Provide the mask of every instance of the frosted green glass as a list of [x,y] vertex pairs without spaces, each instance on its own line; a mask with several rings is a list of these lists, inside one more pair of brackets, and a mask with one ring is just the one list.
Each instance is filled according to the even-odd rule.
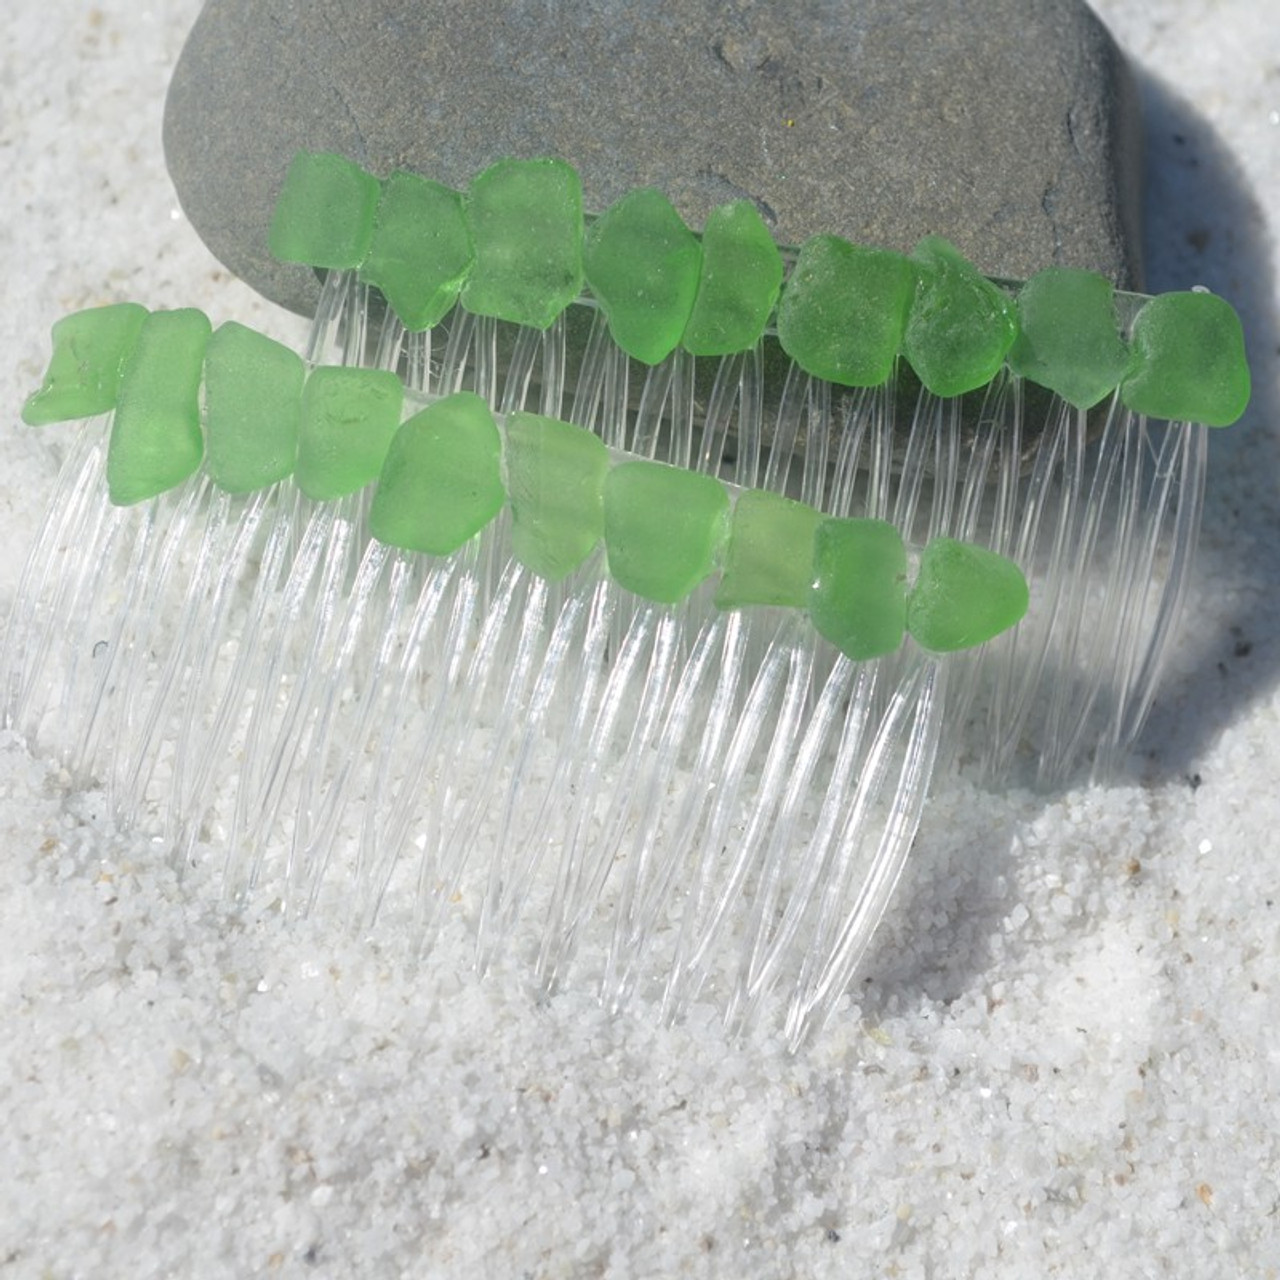
[[1213,427],[1229,426],[1243,414],[1250,398],[1250,377],[1239,318],[1228,302],[1207,292],[1168,293],[1147,301],[1135,318],[1132,335],[1132,365],[1119,391],[1124,404],[1136,413],[1169,420],[1194,422]]
[[814,532],[813,585],[809,602],[810,616],[816,630],[852,660],[869,660],[898,650],[905,632],[907,555],[901,536],[893,526],[881,520],[831,518],[821,521]]
[[926,650],[941,653],[957,651],[980,645],[1015,625],[1025,615],[1029,600],[1028,584],[1017,564],[990,550],[946,538],[932,540],[921,554],[916,580],[907,600],[906,625],[911,635]]
[[322,367],[313,370],[304,385],[295,478],[305,495],[316,500],[332,500],[356,491],[377,479],[399,422],[403,397],[402,385],[394,373],[353,367]]
[[903,338],[903,353],[922,383],[932,393],[946,398],[960,395],[989,383],[1000,369],[1017,332],[1016,312],[1011,298],[977,271],[950,243],[940,237],[926,237],[916,247],[912,255],[918,274],[918,282]]
[[678,603],[716,568],[718,553],[728,533],[729,501],[726,489],[715,477],[646,461],[630,461],[613,468],[606,478],[604,496],[605,543],[610,574],[624,587],[642,597],[662,603]]
[[342,156],[301,151],[294,156],[275,207],[268,238],[269,251],[278,261],[299,263],[322,268],[351,268],[360,265],[369,248],[380,187],[376,179]]
[[81,311],[61,318],[52,325],[52,356],[40,388],[27,399],[21,412],[23,422],[33,426],[96,416],[115,408],[123,367],[135,345],[148,310],[136,303],[121,303]]
[[604,489],[610,454],[600,438],[586,429],[559,420],[518,411],[508,417],[505,432],[504,463],[512,520],[512,544],[514,557],[537,574],[556,582],[581,566],[604,535]]
[[749,349],[760,339],[776,306],[783,277],[783,263],[779,249],[753,202],[741,199],[715,208],[707,218],[702,235],[702,264],[698,290],[691,315],[682,338],[682,345],[695,356],[721,356]]
[[701,246],[666,197],[655,188],[642,188],[627,194],[590,225],[585,236],[584,265],[586,282],[608,319],[611,336],[623,351],[647,364],[658,364],[678,346],[691,313],[698,286],[701,257]]
[[499,161],[473,179],[465,204],[476,257],[461,298],[469,311],[541,329],[547,327],[581,292],[583,278],[582,257],[583,223],[581,186],[576,171],[563,161],[552,159]]
[[207,463],[211,478],[220,488],[233,493],[252,492],[290,476],[296,461],[305,365],[294,351],[255,331],[232,321],[218,327],[208,342],[204,366]]
[[727,609],[751,605],[765,605],[807,608],[813,583],[814,536],[817,527],[826,517],[814,508],[771,492],[753,489],[742,493],[734,505],[724,567],[716,595],[716,607]]
[[1111,393],[1122,379],[1129,361],[1129,350],[1120,336],[1116,312],[1115,290],[1109,281],[1096,273],[1074,268],[1052,267],[1035,274],[1021,289],[1017,297],[1020,331],[1008,355],[1009,366],[1016,374],[1051,390],[1079,409],[1089,409]]
[[779,302],[777,325],[782,348],[805,372],[844,386],[878,386],[890,378],[902,341],[916,282],[916,269],[905,256],[888,251],[856,246],[834,235],[817,235],[804,244]]
[[133,350],[124,364],[108,448],[107,477],[110,500],[114,505],[131,505],[164,492],[186,480],[199,467],[203,453],[199,393],[204,355],[211,328],[208,318],[196,309],[151,312],[144,318]]
[[379,541],[407,550],[441,556],[451,554],[487,525],[501,509],[505,498],[500,472],[500,435],[486,401],[469,391],[446,397],[406,420],[396,433],[382,467],[369,516],[370,531]]
[[368,253],[360,268],[360,278],[378,287],[406,328],[418,332],[436,325],[455,304],[475,258],[461,195],[441,184],[410,173],[398,172],[383,182]]

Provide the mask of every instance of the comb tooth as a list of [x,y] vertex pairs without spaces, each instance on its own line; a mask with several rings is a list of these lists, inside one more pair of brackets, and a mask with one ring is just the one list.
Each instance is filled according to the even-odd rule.
[[[673,685],[664,712],[663,722],[635,801],[636,818],[625,851],[610,946],[601,983],[601,999],[616,1010],[642,980],[642,966],[661,964],[660,949],[665,922],[676,898],[695,845],[710,786],[698,784],[697,779],[711,777],[720,754],[734,706],[741,632],[737,619],[722,615],[708,620],[701,627]],[[668,802],[672,796],[680,796],[676,806]]]
[[749,882],[757,852],[752,817],[770,811],[777,802],[778,774],[783,758],[790,754],[791,738],[802,700],[790,636],[775,635],[753,676],[747,678],[745,696],[735,715],[697,854],[697,863],[682,909],[663,1001],[666,1016],[680,1015],[695,999],[718,965],[712,963],[712,947],[738,909],[739,898]]
[[[211,671],[195,683],[206,691],[207,729],[195,716],[183,717],[176,728],[175,758],[184,761],[183,772],[191,780],[184,795],[175,794],[171,818],[178,855],[184,864],[191,859],[206,815],[218,808],[226,763],[243,752],[249,708],[264,701],[267,689],[277,687],[267,674],[278,659],[278,647],[271,642],[271,624],[281,597],[293,536],[296,507],[288,490],[278,485],[250,500],[250,518],[237,538],[245,548],[235,560],[237,574],[227,574],[228,610],[239,603],[237,634],[234,623],[227,629],[231,641],[218,652],[210,645],[209,667],[225,672],[219,682]],[[252,782],[242,774],[240,782],[247,790]]]
[[[593,886],[603,886],[616,848],[619,804],[626,804],[627,762],[621,753],[629,742],[643,743],[655,716],[660,690],[648,681],[651,665],[672,643],[671,619],[656,607],[643,603],[634,608],[615,609],[613,631],[622,633],[621,643],[614,649],[592,708],[588,711],[583,733],[571,754],[564,777],[567,794],[572,797],[572,811],[564,816],[563,837],[558,857],[553,857],[552,889],[535,968],[537,983],[547,993],[555,988],[576,947]],[[622,776],[613,773],[622,759]]]
[[339,519],[338,503],[315,507],[293,490],[282,537],[271,542],[273,554],[258,577],[246,607],[245,636],[259,639],[257,648],[242,647],[236,658],[244,663],[229,694],[240,692],[244,701],[223,714],[235,717],[238,747],[227,832],[223,890],[229,897],[244,898],[257,883],[268,848],[278,839],[275,822],[281,807],[288,778],[287,761],[303,716],[308,672],[319,670],[328,635],[323,613],[316,615],[311,607],[315,596],[333,598],[332,580],[343,566],[349,542],[349,524]]
[[[59,474],[53,497],[25,566],[6,633],[3,652],[5,688],[4,725],[45,740],[63,763],[80,772],[69,737],[74,731],[73,711],[66,693],[45,696],[43,708],[35,700],[59,681],[58,665],[65,669],[87,643],[91,651],[105,631],[95,636],[96,595],[115,586],[105,568],[113,565],[123,526],[136,523],[139,517],[101,502],[106,449],[103,419],[88,424],[78,433]],[[65,722],[61,732],[52,732],[50,709],[61,707]]]
[[[1208,451],[1208,431],[1202,427],[1191,427],[1162,433],[1151,476],[1157,500],[1141,503],[1140,512],[1145,526],[1133,597],[1141,603],[1130,611],[1122,678],[1119,683],[1116,710],[1102,738],[1096,759],[1098,775],[1104,777],[1120,768],[1123,756],[1138,736],[1150,710],[1190,582],[1202,515]],[[1157,571],[1162,557],[1169,559],[1163,576]]]
[[[299,796],[290,859],[290,899],[301,914],[313,911],[326,878],[334,880],[340,892],[349,874],[340,866],[327,878],[331,855],[340,840],[344,819],[364,780],[365,744],[377,702],[376,692],[386,673],[409,586],[407,564],[380,543],[368,543],[353,582],[347,590],[327,677],[313,692],[314,717],[306,752],[309,767],[298,771]],[[345,889],[349,903],[359,891],[359,865]]]
[[[252,642],[244,637],[234,638],[233,606],[251,557],[256,560],[266,530],[276,523],[276,487],[253,494],[246,502],[221,493],[213,495],[197,561],[198,571],[191,578],[181,624],[182,637],[174,649],[192,651],[184,688],[177,698],[178,706],[158,710],[167,722],[162,730],[172,743],[173,765],[166,828],[168,838],[180,841],[180,832],[200,822],[185,815],[204,815],[210,766],[220,756],[230,727],[223,709],[229,701],[225,690],[234,677],[234,662],[220,660],[231,648],[247,649]],[[202,616],[197,603],[204,592],[209,596],[208,616]]]
[[[436,823],[440,887],[437,914],[466,889],[469,900],[481,892],[468,886],[484,882],[476,850],[490,846],[492,837],[487,827],[499,798],[506,743],[515,726],[510,720],[523,709],[519,698],[535,655],[529,649],[517,655],[522,631],[545,608],[542,590],[520,566],[511,563],[499,582],[496,597],[477,594],[479,602],[489,601],[477,618],[478,636],[469,648],[470,656],[451,683],[452,696],[438,750],[436,791],[439,797]],[[475,763],[474,777],[459,776],[458,765],[469,758]]]
[[609,661],[607,642],[618,603],[617,594],[608,582],[588,580],[567,595],[550,634],[527,713],[507,710],[523,721],[511,782],[503,799],[501,819],[497,831],[497,864],[490,882],[488,928],[481,936],[480,967],[487,968],[503,947],[503,938],[516,931],[522,907],[533,900],[540,873],[564,846],[571,817],[570,807],[581,766],[582,744],[589,739],[589,719],[599,700]]
[[879,664],[859,668],[840,658],[830,671],[806,729],[795,774],[789,779],[783,813],[773,832],[770,859],[776,869],[792,871],[788,894],[775,925],[762,914],[745,980],[737,993],[739,1026],[747,1026],[779,987],[792,983],[791,1001],[803,967],[802,958],[808,946],[823,885],[830,882],[831,869],[848,804],[848,789],[857,775],[858,759],[873,701]]
[[823,771],[837,758],[843,724],[857,719],[847,711],[854,671],[854,665],[843,659],[834,665],[807,716],[798,727],[793,764],[785,778],[775,818],[768,831],[759,884],[752,904],[747,942],[729,1010],[731,1020],[744,1027],[789,969],[793,969],[792,954],[804,948],[803,928],[823,880],[834,829],[834,807],[829,815],[816,799],[824,795]]
[[805,952],[803,968],[788,1010],[785,1034],[794,1049],[809,1032],[821,1026],[845,991],[887,906],[905,865],[928,791],[944,712],[945,669],[933,661],[912,666],[898,681],[862,761],[844,828],[839,838],[839,861],[824,890],[817,924]]
[[521,827],[511,825],[511,812],[519,800],[530,752],[528,734],[540,723],[545,712],[543,703],[555,686],[556,661],[552,659],[548,670],[545,638],[551,629],[552,602],[550,585],[518,568],[512,574],[512,585],[519,593],[508,624],[511,644],[491,658],[498,691],[491,740],[483,776],[491,780],[488,793],[477,787],[470,798],[466,830],[458,835],[459,843],[465,846],[480,842],[482,825],[488,825],[493,849],[486,875],[483,868],[477,868],[477,892],[480,896],[476,949],[477,967],[483,971],[490,965],[502,942],[500,923],[509,913],[504,896],[509,844],[523,839]]
[[407,866],[412,821],[421,808],[421,793],[440,784],[432,762],[443,757],[442,736],[451,723],[451,708],[460,676],[457,662],[430,662],[432,655],[463,654],[473,626],[476,591],[470,558],[460,557],[431,567],[422,575],[414,596],[408,598],[390,627],[397,653],[394,666],[373,692],[380,701],[370,721],[368,791],[354,798],[359,808],[352,821],[359,821],[361,874],[357,884],[356,924],[363,929],[370,928],[392,886],[426,871]]
[[[127,575],[128,587],[117,605],[117,624],[111,630],[118,638],[109,656],[112,669],[99,683],[100,695],[81,742],[86,764],[106,780],[110,808],[125,823],[141,822],[143,801],[158,763],[159,731],[167,700],[179,675],[178,654],[182,640],[180,625],[175,638],[175,607],[166,583],[183,580],[183,560],[200,546],[202,484],[197,482],[163,496],[148,509],[137,530]],[[91,758],[95,735],[103,748]]]

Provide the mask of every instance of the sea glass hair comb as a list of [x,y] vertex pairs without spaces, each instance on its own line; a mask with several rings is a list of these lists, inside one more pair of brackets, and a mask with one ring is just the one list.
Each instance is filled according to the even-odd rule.
[[111,413],[81,435],[28,568],[6,645],[7,718],[107,785],[122,818],[153,827],[188,858],[205,835],[226,846],[228,892],[277,893],[289,912],[343,905],[362,928],[399,915],[420,947],[465,921],[474,928],[482,967],[500,951],[528,952],[543,988],[583,968],[613,1004],[641,989],[673,1013],[712,997],[735,1024],[778,1005],[794,1043],[839,1001],[885,907],[916,831],[939,749],[1001,776],[1029,749],[1052,778],[1090,754],[1107,763],[1127,749],[1146,714],[1186,581],[1200,515],[1205,430],[1238,417],[1249,391],[1238,322],[1227,304],[1202,292],[1139,300],[1084,272],[1048,270],[1018,289],[986,281],[943,241],[925,241],[909,259],[825,236],[780,254],[749,203],[717,210],[696,238],[657,191],[637,192],[587,224],[574,171],[557,160],[501,161],[460,194],[408,173],[379,182],[340,157],[301,155],[286,178],[271,242],[276,253],[329,271],[306,359],[240,326],[122,304],[60,321],[48,377],[23,412],[29,423]]

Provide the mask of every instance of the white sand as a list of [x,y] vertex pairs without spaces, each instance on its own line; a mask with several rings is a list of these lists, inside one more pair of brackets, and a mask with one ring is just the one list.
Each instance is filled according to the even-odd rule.
[[[161,849],[111,829],[95,794],[81,793],[10,738],[0,750],[0,1277],[243,1276],[619,1277],[623,1276],[1280,1276],[1280,1037],[1280,680],[1280,477],[1277,230],[1280,225],[1280,35],[1268,0],[1109,0],[1100,8],[1150,76],[1150,277],[1157,290],[1206,282],[1240,307],[1250,339],[1257,391],[1246,422],[1214,440],[1200,574],[1173,672],[1128,782],[1056,795],[949,793],[934,804],[854,1012],[794,1059],[764,1038],[731,1048],[712,1024],[657,1030],[640,1010],[614,1020],[572,993],[536,1009],[511,979],[472,980],[449,959],[411,984],[375,949],[323,931],[219,910],[201,869],[178,885]],[[49,324],[66,310],[129,296],[156,307],[193,304],[298,341],[302,328],[226,277],[180,218],[158,142],[164,84],[198,4],[15,0],[0,33],[0,245],[4,262],[0,394],[11,422],[0,489],[0,608],[6,609],[61,452],[59,431],[18,428],[16,409],[43,369]]]

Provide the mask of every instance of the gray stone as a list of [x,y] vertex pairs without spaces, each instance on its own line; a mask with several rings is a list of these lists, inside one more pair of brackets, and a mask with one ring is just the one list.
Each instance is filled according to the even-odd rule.
[[208,0],[176,68],[167,105],[164,140],[170,170],[186,214],[220,261],[268,297],[303,313],[313,310],[318,290],[313,273],[273,262],[265,248],[272,205],[291,155],[299,148],[339,151],[378,175],[406,167],[463,188],[477,171],[501,156],[557,155],[579,168],[589,210],[599,211],[636,185],[657,184],[696,228],[713,205],[744,195],[754,199],[782,244],[796,244],[819,230],[905,251],[928,232],[949,237],[987,273],[1017,280],[1050,263],[1090,267],[1127,286],[1140,283],[1137,101],[1122,57],[1090,9],[1074,0],[736,0],[265,0]]

